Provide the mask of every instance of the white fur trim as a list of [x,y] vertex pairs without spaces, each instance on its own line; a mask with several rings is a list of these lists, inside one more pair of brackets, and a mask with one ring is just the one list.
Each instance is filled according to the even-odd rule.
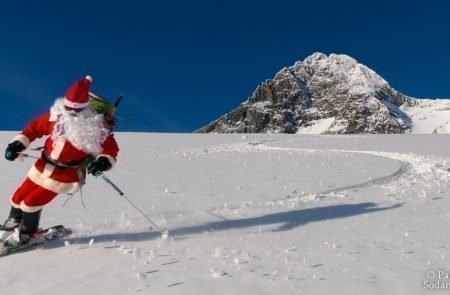
[[47,162],[44,168],[44,171],[41,176],[43,178],[50,178],[50,177],[54,171],[56,167],[55,165],[48,163]]
[[[29,171],[27,176],[35,183],[43,187],[48,190],[52,191],[59,194],[64,193],[74,193],[78,191],[80,186],[79,182],[65,183],[57,181],[49,177],[45,177],[46,172],[42,173],[33,165]],[[47,164],[53,166],[55,165]],[[47,170],[47,165],[46,168]]]
[[11,142],[18,141],[22,143],[25,147],[26,148],[28,148],[30,144],[30,140],[29,139],[26,135],[22,134],[18,134],[20,135],[15,136]]
[[93,78],[92,80],[92,76],[88,75],[84,78],[90,81],[92,84]]
[[100,157],[106,157],[109,161],[111,165],[111,166],[110,170],[111,169],[115,166],[116,162],[116,160],[110,155],[104,154],[102,154],[98,156],[97,159]]
[[84,103],[79,103],[73,102],[65,98],[64,101],[65,106],[67,106],[71,108],[78,109],[82,109],[86,108],[89,104],[89,101],[88,101]]
[[55,160],[58,160],[62,152],[67,141],[67,140],[60,136],[58,136],[53,142],[53,149],[50,155],[51,158]]
[[44,207],[42,206],[31,206],[31,207],[26,205],[24,201],[22,201],[20,205],[20,208],[23,212],[32,213],[36,212],[42,209]]

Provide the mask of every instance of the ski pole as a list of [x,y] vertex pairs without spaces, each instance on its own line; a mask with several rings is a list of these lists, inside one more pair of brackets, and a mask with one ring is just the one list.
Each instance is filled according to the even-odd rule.
[[167,239],[169,234],[168,230],[164,231],[155,224],[148,216],[123,193],[108,177],[103,174],[102,173],[102,178],[105,182],[109,184],[126,200],[146,219],[149,223],[161,233],[162,239]]
[[[40,159],[39,157],[33,156],[26,153],[19,152],[19,157],[18,157],[20,161],[23,161],[23,158],[27,158]],[[11,158],[13,156],[13,152],[9,151],[4,155],[8,158]]]
[[114,105],[115,109],[116,108],[118,107],[120,103],[123,98],[123,94],[120,94]]
[[[22,156],[21,157],[27,158],[40,159],[40,157],[33,156],[26,153],[18,153]],[[8,153],[10,153],[9,151]]]
[[102,173],[102,177],[104,181],[105,181],[113,187],[120,195],[120,196],[124,196],[125,194],[107,177],[103,174]]

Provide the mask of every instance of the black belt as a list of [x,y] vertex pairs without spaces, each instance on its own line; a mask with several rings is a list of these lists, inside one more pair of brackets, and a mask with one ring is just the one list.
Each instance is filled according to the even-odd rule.
[[45,149],[42,153],[42,156],[45,161],[56,166],[57,166],[65,168],[79,168],[83,165],[84,159],[81,161],[77,161],[77,163],[75,164],[70,164],[59,161],[54,159],[49,156],[46,150]]

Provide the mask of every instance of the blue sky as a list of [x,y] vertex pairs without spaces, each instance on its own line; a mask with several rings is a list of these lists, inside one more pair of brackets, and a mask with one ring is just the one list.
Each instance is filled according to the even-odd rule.
[[180,132],[192,132],[234,108],[250,96],[258,84],[273,77],[282,67],[291,65],[315,52],[348,54],[382,75],[394,88],[409,96],[450,98],[450,20],[448,13],[450,6],[447,1],[352,1],[348,0],[330,1],[81,1],[18,1],[3,1],[0,11],[0,94],[3,105],[0,124],[2,130],[18,130],[24,128],[27,121],[47,110],[57,96],[61,96],[75,80],[87,74],[94,77],[93,91],[108,97],[115,97],[122,92],[126,95],[117,115],[123,117],[117,131]]

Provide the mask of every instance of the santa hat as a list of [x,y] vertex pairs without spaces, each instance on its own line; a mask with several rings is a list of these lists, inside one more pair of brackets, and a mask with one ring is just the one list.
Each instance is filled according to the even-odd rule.
[[89,102],[89,92],[90,86],[92,82],[92,76],[87,76],[82,78],[76,82],[67,90],[64,101],[65,106],[75,109],[82,109],[88,106]]

